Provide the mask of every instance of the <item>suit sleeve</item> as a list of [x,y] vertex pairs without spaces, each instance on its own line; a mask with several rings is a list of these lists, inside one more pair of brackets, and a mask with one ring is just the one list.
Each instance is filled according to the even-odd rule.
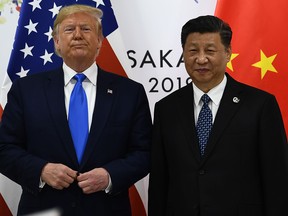
[[268,216],[281,215],[287,215],[288,213],[288,148],[286,135],[280,110],[277,103],[275,97],[270,97],[267,101],[265,105],[261,114],[260,131],[260,143],[259,141],[260,149],[260,159],[262,178],[263,182],[264,196],[264,201],[266,209],[266,214],[264,214]]
[[24,109],[22,101],[21,94],[20,82],[15,81],[10,90],[8,94],[8,101],[5,108],[2,116],[2,120],[0,126],[0,172],[15,182],[21,185],[23,189],[28,191],[32,193],[37,193],[39,190],[39,181],[42,169],[47,162],[32,155],[27,152],[26,138],[25,133],[26,129],[25,126],[25,122],[30,120],[24,118]]

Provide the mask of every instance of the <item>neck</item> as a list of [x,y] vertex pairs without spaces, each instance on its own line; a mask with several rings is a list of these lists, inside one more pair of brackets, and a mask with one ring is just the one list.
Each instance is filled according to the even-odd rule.
[[81,61],[83,62],[79,61],[74,61],[76,62],[65,62],[66,65],[78,73],[80,73],[84,71],[90,67],[94,62],[95,64],[95,61],[91,62],[87,62]]

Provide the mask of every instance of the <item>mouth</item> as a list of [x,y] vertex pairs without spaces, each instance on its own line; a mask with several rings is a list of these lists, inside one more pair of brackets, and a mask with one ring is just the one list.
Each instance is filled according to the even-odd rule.
[[199,68],[194,70],[197,72],[200,73],[205,73],[209,71],[209,69],[205,68]]
[[84,44],[73,44],[72,47],[75,48],[79,48],[86,47],[88,45]]

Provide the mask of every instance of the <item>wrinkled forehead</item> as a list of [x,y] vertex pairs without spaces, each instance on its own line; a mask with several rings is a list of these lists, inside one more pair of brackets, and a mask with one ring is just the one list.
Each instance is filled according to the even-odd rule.
[[67,15],[59,24],[73,24],[78,23],[76,24],[83,23],[88,24],[96,26],[98,22],[96,17],[88,13],[82,12],[77,12],[79,13],[75,13]]

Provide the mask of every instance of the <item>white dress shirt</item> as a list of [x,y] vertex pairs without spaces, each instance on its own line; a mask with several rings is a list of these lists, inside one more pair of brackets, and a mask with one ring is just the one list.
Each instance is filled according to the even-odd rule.
[[[222,81],[217,86],[213,88],[207,93],[206,93],[210,98],[211,100],[208,105],[212,112],[213,122],[214,124],[215,117],[217,113],[221,100],[227,81],[227,77],[224,75],[224,77]],[[201,90],[193,83],[192,82],[193,87],[194,97],[194,110],[195,124],[197,124],[199,114],[203,104],[203,102],[201,99],[202,95],[205,94],[202,90]]]
[[[89,131],[90,131],[91,124],[96,98],[96,87],[98,72],[98,68],[96,64],[97,63],[93,63],[89,68],[82,72],[86,77],[82,83],[82,85],[85,91],[87,99],[88,111]],[[65,102],[67,117],[69,116],[69,109],[70,97],[74,87],[76,83],[76,80],[72,78],[78,73],[74,71],[74,70],[70,68],[64,63],[63,62],[64,80],[64,84]]]

